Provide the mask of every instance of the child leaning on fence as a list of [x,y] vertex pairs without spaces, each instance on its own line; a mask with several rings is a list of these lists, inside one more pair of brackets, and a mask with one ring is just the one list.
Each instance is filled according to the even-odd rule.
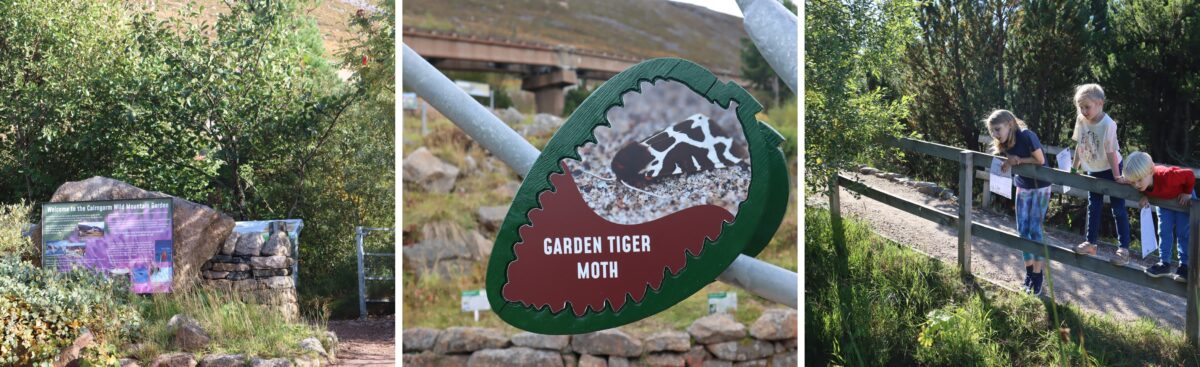
[[[1102,88],[1096,84],[1086,84],[1076,88],[1074,99],[1078,113],[1072,139],[1077,142],[1074,157],[1073,168],[1081,167],[1088,175],[1101,179],[1115,181],[1121,177],[1122,165],[1116,130],[1116,123],[1103,111],[1105,98]],[[1095,255],[1097,248],[1101,217],[1104,204],[1104,194],[1091,191],[1088,198],[1088,206],[1086,226],[1086,241],[1076,246],[1075,251],[1081,254]],[[1114,217],[1120,246],[1111,262],[1116,265],[1124,265],[1129,261],[1130,231],[1129,219],[1124,200],[1120,198],[1110,197],[1111,212]]]
[[[1024,123],[1008,110],[994,110],[985,121],[986,127],[993,140],[993,154],[1002,155],[1008,157],[1000,169],[1007,172],[1014,166],[1022,164],[1047,165],[1040,141],[1034,132],[1027,129]],[[1017,227],[1020,237],[1039,242],[1043,239],[1042,225],[1047,211],[1050,195],[1050,182],[1017,175],[1014,180],[1017,191],[1015,198]],[[1023,256],[1026,272],[1024,288],[1029,293],[1040,295],[1042,290],[1045,257],[1026,252]]]
[[[1126,159],[1124,180],[1118,181],[1130,185],[1145,194],[1138,203],[1142,207],[1148,206],[1148,197],[1175,201],[1186,207],[1196,195],[1194,190],[1195,178],[1194,172],[1188,169],[1154,165],[1150,155],[1143,152],[1134,152]],[[1160,259],[1159,263],[1146,269],[1145,272],[1152,277],[1160,277],[1170,275],[1170,268],[1173,256],[1173,247],[1178,249],[1180,262],[1175,274],[1175,280],[1186,281],[1188,265],[1189,213],[1158,207],[1159,226],[1158,230]]]

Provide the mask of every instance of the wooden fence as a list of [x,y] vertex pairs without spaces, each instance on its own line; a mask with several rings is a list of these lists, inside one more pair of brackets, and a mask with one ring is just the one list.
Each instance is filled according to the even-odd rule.
[[[1065,248],[1025,239],[1001,229],[972,221],[971,212],[973,201],[972,189],[976,168],[989,169],[993,158],[1005,158],[949,146],[907,138],[892,139],[888,143],[897,148],[959,163],[959,195],[957,215],[944,213],[934,208],[875,189],[844,175],[838,175],[830,187],[829,198],[833,223],[841,223],[839,188],[843,188],[937,223],[956,227],[958,231],[958,265],[964,274],[971,274],[971,243],[973,236],[989,240],[1013,249],[1041,255],[1045,254],[1044,245],[1049,251],[1046,259],[1182,297],[1187,300],[1185,333],[1190,344],[1200,347],[1200,315],[1198,305],[1200,268],[1189,264],[1186,284],[1167,278],[1156,278],[1145,275],[1143,267],[1132,262],[1123,266],[1115,266],[1106,259],[1092,256],[1076,254],[1071,248]],[[1035,165],[1020,165],[1013,168],[1014,174],[1076,188],[1137,202],[1143,195],[1131,187],[1110,181]],[[1151,204],[1169,209],[1189,212],[1190,238],[1187,251],[1193,258],[1200,254],[1200,200],[1193,199],[1188,207],[1182,207],[1176,202],[1150,198]]]

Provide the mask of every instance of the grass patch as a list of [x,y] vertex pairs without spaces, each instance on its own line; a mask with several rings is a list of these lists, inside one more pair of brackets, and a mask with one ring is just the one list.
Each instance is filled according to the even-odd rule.
[[325,337],[326,325],[324,317],[317,316],[316,321],[289,321],[279,312],[267,306],[244,302],[230,293],[197,287],[189,291],[155,295],[143,299],[141,311],[145,324],[138,342],[144,343],[139,353],[139,360],[150,361],[157,355],[175,350],[171,344],[172,336],[166,326],[171,317],[177,314],[183,314],[197,320],[212,339],[205,353],[241,354],[263,358],[276,358],[303,355],[299,341],[311,337],[320,338],[326,348],[333,347]]
[[998,366],[1021,365],[1196,365],[1200,359],[1181,333],[1158,327],[1153,321],[1119,322],[1106,315],[1087,314],[1072,304],[1055,305],[1048,300],[1009,291],[989,283],[962,278],[957,269],[872,233],[867,225],[847,218],[844,222],[847,255],[841,265],[835,251],[828,210],[809,207],[806,212],[805,275],[805,305],[806,361],[808,365],[855,365]]

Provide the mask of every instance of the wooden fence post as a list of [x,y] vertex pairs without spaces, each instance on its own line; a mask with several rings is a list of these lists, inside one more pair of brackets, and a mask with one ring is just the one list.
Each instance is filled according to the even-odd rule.
[[838,181],[838,174],[834,173],[831,177],[828,185],[829,207],[831,223],[837,228],[841,222],[840,197],[840,187]]
[[958,218],[958,257],[960,269],[965,275],[971,275],[971,228],[972,220],[971,213],[973,197],[972,185],[974,177],[973,153],[969,150],[965,150],[961,152],[960,170]]
[[1189,261],[1187,275],[1187,294],[1186,321],[1186,335],[1189,343],[1196,348],[1200,348],[1200,311],[1198,303],[1200,295],[1200,281],[1196,278],[1200,277],[1200,270],[1196,265],[1195,259],[1200,249],[1200,200],[1193,199],[1190,203],[1189,210],[1189,234],[1188,249]]
[[[982,190],[981,209],[985,210],[989,209],[992,201],[992,194],[990,190]],[[990,187],[990,175],[984,177],[981,188],[986,188]],[[974,172],[974,169],[971,170]]]

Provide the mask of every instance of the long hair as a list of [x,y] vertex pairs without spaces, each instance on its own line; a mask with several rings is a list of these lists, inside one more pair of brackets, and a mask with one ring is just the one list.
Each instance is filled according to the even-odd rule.
[[991,131],[990,127],[994,125],[1010,124],[1009,135],[1005,140],[1008,146],[1003,146],[1001,142],[997,137],[993,136],[992,145],[992,154],[1000,154],[1005,151],[1015,143],[1015,136],[1021,130],[1027,129],[1026,123],[1015,116],[1012,112],[1002,109],[998,109],[991,112],[988,117],[984,120],[985,125],[990,135]]

